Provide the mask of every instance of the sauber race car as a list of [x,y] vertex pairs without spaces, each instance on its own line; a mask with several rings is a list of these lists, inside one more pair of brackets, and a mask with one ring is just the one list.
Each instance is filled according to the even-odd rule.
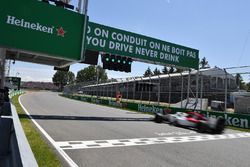
[[155,116],[154,121],[158,123],[165,122],[166,122],[175,126],[180,126],[189,128],[193,128],[197,130],[198,132],[203,133],[207,132],[210,133],[217,133],[219,134],[223,132],[224,131],[225,123],[225,119],[218,117],[220,118],[207,118],[201,114],[196,112],[190,112],[186,113],[182,112],[178,112],[174,114],[164,113],[165,114],[156,113]]

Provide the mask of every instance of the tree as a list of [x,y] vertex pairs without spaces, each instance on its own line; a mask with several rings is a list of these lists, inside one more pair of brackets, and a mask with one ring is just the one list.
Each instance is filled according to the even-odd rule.
[[163,75],[164,74],[168,74],[168,69],[165,65],[163,69],[162,70]]
[[73,84],[75,81],[75,74],[72,72],[70,71],[67,73],[68,77],[68,82],[67,80],[68,84]]
[[105,82],[109,79],[108,78],[105,68],[104,70],[99,64],[96,68],[96,70],[100,71],[96,74],[99,74],[98,79],[98,83],[101,82]]
[[[104,82],[102,81],[107,81],[108,78],[107,75],[106,71],[100,66],[97,66],[97,67],[93,65],[91,65],[77,72],[76,82],[80,82],[93,81],[97,81],[98,79],[98,83],[100,81]],[[99,74],[98,78],[97,75],[97,74]]]
[[205,57],[203,57],[200,62],[199,65],[200,63],[200,69],[210,68],[208,67],[210,67],[208,63],[208,62]]
[[150,68],[151,67],[148,67],[143,76],[146,77],[152,76],[153,74]]
[[91,65],[77,72],[76,82],[80,83],[79,82],[91,81],[95,81],[96,79],[96,73],[95,66]]
[[153,75],[160,75],[161,74],[160,70],[156,67],[154,71],[153,70]]
[[178,73],[180,73],[184,71],[183,69],[178,68],[177,67],[175,72]]
[[108,79],[107,82],[118,82],[118,80],[114,78],[110,78],[112,79]]
[[58,70],[54,75],[52,79],[53,83],[58,86],[59,86],[61,90],[62,90],[62,89],[66,84],[70,84],[74,83],[75,79],[75,76],[73,72],[69,71],[68,72],[64,71],[60,71]]
[[65,3],[70,4],[68,3],[72,0],[59,0]]
[[243,80],[242,76],[238,73],[236,75],[236,84],[239,89],[243,88],[242,87]]
[[169,70],[169,74],[174,73],[175,70],[174,67],[171,66]]
[[247,83],[243,82],[240,86],[240,89],[244,90],[248,90],[248,88]]
[[250,82],[246,84],[247,90],[248,91],[250,92]]

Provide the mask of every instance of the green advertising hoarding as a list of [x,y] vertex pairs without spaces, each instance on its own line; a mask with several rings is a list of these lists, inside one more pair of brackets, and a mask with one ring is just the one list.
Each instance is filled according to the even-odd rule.
[[140,61],[149,62],[158,64],[169,65],[175,65],[181,67],[198,69],[199,59],[199,52],[198,50],[179,45],[145,36],[130,32],[110,27],[91,22],[89,22],[88,27],[86,40],[87,44],[87,49],[91,50],[100,51],[112,54],[124,56],[128,56]]
[[2,1],[0,8],[0,46],[2,47],[18,49],[26,51],[30,51],[36,53],[40,53],[45,54],[50,56],[62,58],[68,60],[79,60],[80,58],[82,40],[82,36],[84,20],[84,16],[78,13],[52,5],[42,2],[35,0],[13,0],[9,1]]

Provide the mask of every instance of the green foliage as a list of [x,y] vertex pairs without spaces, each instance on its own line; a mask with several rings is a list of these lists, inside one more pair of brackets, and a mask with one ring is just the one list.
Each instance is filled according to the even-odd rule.
[[69,71],[68,72],[62,71],[57,71],[54,75],[52,79],[52,80],[54,84],[62,87],[66,85],[66,84],[70,84],[74,83],[75,79],[75,76],[73,72]]
[[240,90],[241,89],[243,88],[241,87],[245,87],[242,85],[244,85],[242,76],[241,75],[237,73],[236,76],[236,84]]
[[153,70],[153,75],[160,75],[161,73],[161,71],[156,67],[154,71]]
[[151,67],[148,67],[143,76],[146,77],[152,76],[153,74],[150,68]]
[[235,77],[236,77],[236,81],[237,87],[241,90],[248,90],[249,92],[250,88],[249,90],[250,86],[250,83],[247,83],[243,82],[243,79],[241,75],[237,73]]
[[246,84],[247,89],[250,93],[250,82]]
[[168,74],[168,69],[165,65],[163,69],[162,70],[163,75],[164,74]]
[[250,132],[250,129],[246,129],[237,127],[230,126],[226,126],[226,128],[235,130],[245,132]]
[[169,70],[169,74],[176,72],[175,71],[174,67],[171,66]]
[[177,67],[175,72],[178,73],[180,73],[184,71],[183,69],[178,68]]
[[68,81],[66,81],[70,84],[73,84],[75,81],[75,76],[73,72],[70,71],[67,73],[68,77]]
[[107,81],[108,78],[107,75],[106,71],[100,66],[97,66],[91,65],[77,72],[76,82],[80,82],[93,81],[97,81],[97,78],[99,82],[103,82]]
[[108,79],[107,82],[118,82],[118,80],[114,78],[110,78],[112,79]]
[[108,77],[105,69],[104,69],[100,66],[99,65],[95,68],[98,69],[99,73],[97,74],[99,74],[98,78],[98,82],[106,82],[108,79]]
[[210,67],[208,63],[208,62],[205,57],[203,57],[200,62],[199,65],[200,63],[200,69],[210,68],[208,67]]
[[240,84],[243,80],[241,75],[237,73],[236,76],[236,83],[239,87]]

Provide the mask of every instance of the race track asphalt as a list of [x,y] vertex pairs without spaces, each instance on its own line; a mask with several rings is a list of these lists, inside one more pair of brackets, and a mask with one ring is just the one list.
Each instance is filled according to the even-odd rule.
[[58,93],[50,92],[28,92],[20,97],[20,101],[33,118],[46,132],[54,141],[52,145],[64,151],[68,157],[74,162],[71,166],[75,165],[81,167],[250,167],[250,135],[237,131],[227,129],[223,135],[215,135],[199,134],[192,130],[171,126],[167,124],[157,124],[150,120],[154,116],[145,114],[98,105],[78,101],[65,98],[58,95]]

